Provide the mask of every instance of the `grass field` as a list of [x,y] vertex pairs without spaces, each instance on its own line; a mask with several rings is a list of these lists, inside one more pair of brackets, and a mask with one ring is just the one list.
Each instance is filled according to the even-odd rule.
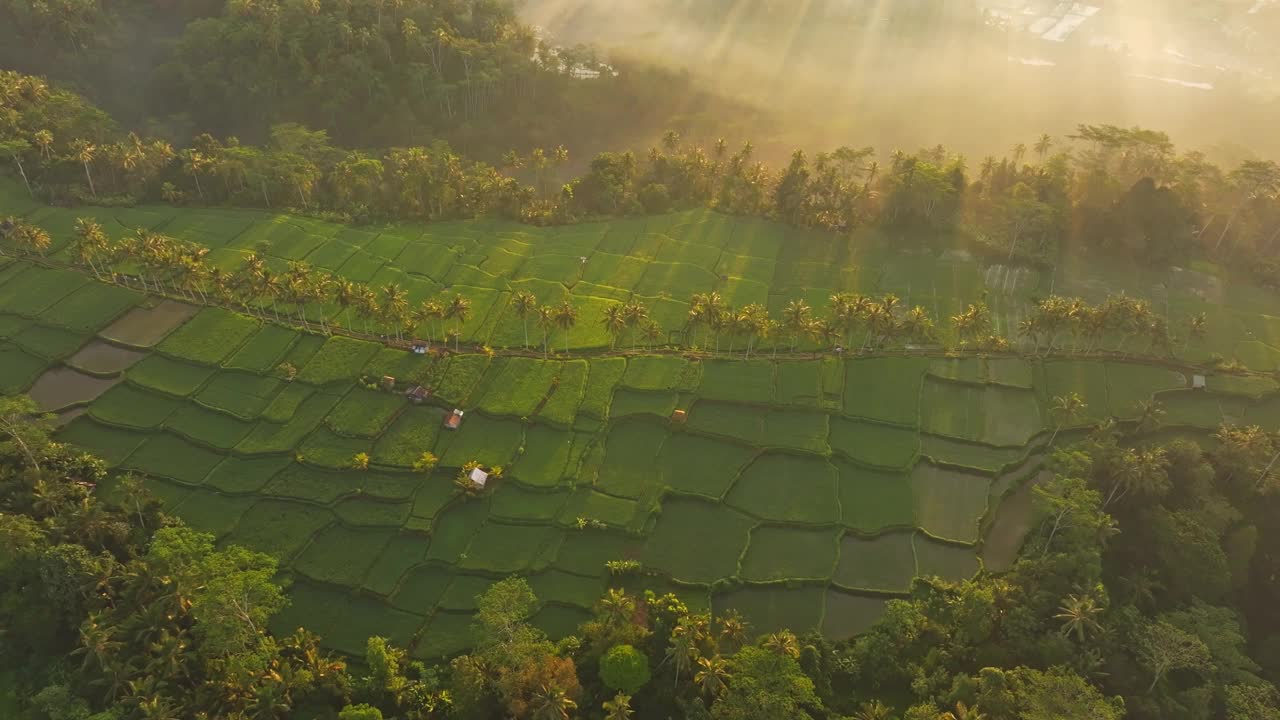
[[[464,294],[473,305],[460,329],[463,353],[417,356],[376,342],[302,332],[240,313],[151,298],[71,272],[16,259],[0,269],[0,390],[11,392],[78,379],[76,367],[96,376],[58,395],[57,407],[88,406],[58,436],[145,476],[173,513],[223,539],[274,553],[291,579],[291,606],[276,623],[306,623],[337,649],[359,651],[367,634],[387,634],[424,659],[465,649],[476,595],[506,573],[528,575],[543,603],[535,622],[559,634],[573,627],[605,587],[672,589],[694,607],[737,608],[762,632],[783,625],[842,638],[862,629],[919,574],[964,579],[982,568],[975,550],[997,494],[1053,428],[1052,399],[1078,392],[1088,405],[1080,424],[1110,417],[1133,418],[1142,402],[1159,399],[1168,430],[1210,431],[1230,418],[1280,424],[1280,386],[1272,376],[1211,372],[1207,391],[1191,391],[1187,373],[1135,361],[1001,358],[770,356],[792,345],[789,330],[763,340],[746,361],[743,338],[688,325],[689,295],[716,290],[731,304],[762,303],[777,315],[790,299],[805,298],[821,316],[832,292],[894,293],[941,316],[981,297],[986,275],[979,262],[946,254],[908,256],[889,247],[834,243],[775,224],[700,211],[562,228],[517,227],[488,222],[353,228],[268,213],[140,208],[94,211],[135,225],[165,221],[164,231],[211,248],[219,266],[233,271],[250,249],[277,265],[299,259],[360,282],[401,284],[413,303]],[[548,330],[553,357],[480,352],[475,347],[522,348],[525,326],[510,305],[514,290],[532,290],[542,303],[571,302],[579,312],[574,328]],[[1225,355],[1264,370],[1280,365],[1265,303],[1253,303],[1210,339]],[[642,299],[664,338],[690,337],[719,355],[627,352],[647,343],[632,327],[612,338],[601,323],[606,307]],[[459,498],[452,480],[472,460],[504,471],[479,498]],[[1033,280],[993,305],[997,328],[1011,321],[1049,282]],[[24,206],[29,219],[67,236],[75,211]],[[432,391],[424,405],[362,383],[384,376]],[[610,560],[638,560],[645,574],[614,578],[604,566]],[[362,329],[359,316],[321,307],[330,322]],[[442,427],[454,407],[467,412],[459,430]],[[439,462],[433,471],[416,466],[429,451]],[[529,340],[540,347],[542,331],[530,321]],[[291,381],[278,369],[285,361],[299,370]],[[369,469],[354,467],[357,453],[369,455]],[[439,336],[439,323],[414,332]]]

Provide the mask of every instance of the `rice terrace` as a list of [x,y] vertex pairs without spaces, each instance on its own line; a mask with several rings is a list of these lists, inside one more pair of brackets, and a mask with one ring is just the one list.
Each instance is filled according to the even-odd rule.
[[[917,574],[959,579],[1012,563],[1026,528],[1027,495],[1049,442],[1105,418],[1206,440],[1223,421],[1280,422],[1280,326],[1271,292],[1229,281],[1208,263],[1163,273],[1084,262],[1047,273],[989,264],[946,248],[899,247],[873,235],[845,237],[702,210],[550,229],[489,220],[357,227],[268,212],[149,206],[68,210],[31,203],[17,183],[0,185],[0,212],[47,231],[52,244],[37,255],[12,236],[0,246],[0,390],[30,393],[43,409],[62,416],[60,438],[140,475],[172,512],[200,531],[280,557],[292,604],[275,621],[283,632],[304,622],[335,649],[358,655],[371,634],[385,635],[426,659],[466,650],[476,595],[507,574],[525,575],[543,604],[534,621],[554,637],[573,631],[608,586],[671,590],[693,608],[737,609],[761,632],[784,627],[845,639],[873,623],[888,598],[904,595]],[[1031,336],[1016,331],[1051,294],[1099,304],[1120,296],[1176,327],[1203,313],[1204,325],[1163,353],[1146,351],[1155,342],[1109,326],[1093,334],[1064,326]],[[832,297],[889,297],[936,319],[934,331],[879,338],[879,330],[829,321]],[[215,276],[191,279],[141,249],[112,258],[77,239],[79,219],[92,219],[112,244],[160,235],[199,249]],[[287,279],[300,270],[384,292],[401,311],[391,317],[336,294],[300,295]],[[233,283],[249,262],[280,283],[231,307],[206,293],[211,281]],[[959,352],[968,314],[986,315],[995,345]],[[722,322],[701,310],[712,295],[725,308],[756,308],[764,323]]]

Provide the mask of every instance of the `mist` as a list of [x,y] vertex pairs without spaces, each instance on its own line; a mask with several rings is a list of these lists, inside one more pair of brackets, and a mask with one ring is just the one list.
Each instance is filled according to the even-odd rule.
[[[1014,144],[1032,142],[1043,133],[1062,138],[1083,123],[1140,126],[1167,132],[1182,149],[1201,149],[1213,159],[1229,163],[1251,156],[1280,157],[1280,107],[1275,79],[1277,57],[1268,40],[1269,31],[1280,31],[1280,3],[1270,0],[1193,3],[1146,1],[1063,3],[1033,0],[615,0],[527,0],[521,14],[558,44],[592,43],[611,56],[687,71],[707,89],[745,104],[751,111],[712,126],[699,122],[696,134],[729,134],[731,143],[751,139],[765,156],[778,157],[797,147],[823,149],[843,145],[910,150],[942,144],[971,158],[1006,154]],[[1063,8],[1077,15],[1064,19]]]

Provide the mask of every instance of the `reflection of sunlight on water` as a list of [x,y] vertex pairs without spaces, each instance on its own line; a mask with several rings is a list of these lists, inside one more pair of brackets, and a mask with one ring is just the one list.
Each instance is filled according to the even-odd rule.
[[1133,77],[1144,79],[1153,80],[1194,89],[1210,91],[1214,90],[1214,84],[1206,82],[1196,82],[1167,77],[1160,77],[1144,74],[1134,74]]

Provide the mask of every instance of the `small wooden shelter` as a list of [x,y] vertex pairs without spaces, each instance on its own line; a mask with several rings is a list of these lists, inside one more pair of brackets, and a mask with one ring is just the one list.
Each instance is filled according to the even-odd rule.
[[459,409],[454,409],[450,415],[446,417],[444,425],[447,429],[454,430],[459,429],[465,412]]
[[486,486],[489,475],[486,471],[476,466],[471,472],[469,476],[473,484],[481,488]]
[[405,396],[413,403],[419,405],[426,401],[431,395],[430,391],[420,385],[418,385],[405,392]]

